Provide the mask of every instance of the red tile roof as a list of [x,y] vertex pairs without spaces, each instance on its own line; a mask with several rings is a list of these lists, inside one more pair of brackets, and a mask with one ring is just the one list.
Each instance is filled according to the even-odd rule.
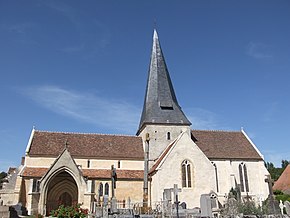
[[290,163],[285,169],[281,175],[278,179],[274,184],[273,189],[276,190],[280,190],[284,192],[286,191],[286,192],[290,194]]
[[245,159],[243,160],[249,159],[262,160],[262,158],[254,147],[251,143],[242,132],[226,131],[219,131],[197,130],[192,130],[192,135],[194,141],[197,145],[209,159]]
[[[84,176],[86,176],[90,178],[105,179],[110,179],[111,177],[111,170],[101,169],[83,169],[82,171]],[[144,171],[142,170],[121,170],[117,169],[116,171],[118,180],[119,179],[134,179],[143,180],[144,176]]]
[[143,149],[142,138],[134,136],[108,135],[97,134],[77,133],[54,132],[40,131],[35,131],[32,139],[30,148],[29,153],[30,156],[49,156],[56,157],[62,152],[65,147],[66,141],[68,150],[74,158],[79,157],[89,158],[110,159],[134,159],[143,160],[144,156]]
[[23,170],[21,175],[24,177],[40,177],[44,176],[44,175],[48,170],[50,168],[39,168],[25,167],[24,170]]
[[[99,179],[110,179],[111,177],[111,170],[109,169],[82,169],[83,176],[90,178]],[[116,170],[117,174],[117,178],[120,179],[126,179],[143,180],[144,175],[144,171],[142,170],[122,170],[118,169]],[[36,177],[40,178],[45,175],[45,173],[50,169],[48,168],[39,168],[29,167],[25,167],[25,168],[22,173],[23,178],[24,177]]]

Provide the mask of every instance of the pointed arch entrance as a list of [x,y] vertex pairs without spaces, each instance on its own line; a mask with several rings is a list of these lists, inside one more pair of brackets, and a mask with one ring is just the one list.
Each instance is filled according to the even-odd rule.
[[46,208],[46,212],[48,216],[50,212],[50,211],[56,209],[61,205],[67,206],[71,206],[78,203],[78,188],[76,183],[73,177],[68,173],[64,171],[58,174],[49,182],[47,191]]

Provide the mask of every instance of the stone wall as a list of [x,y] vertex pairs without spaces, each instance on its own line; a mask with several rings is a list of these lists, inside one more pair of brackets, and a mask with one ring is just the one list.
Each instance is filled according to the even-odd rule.
[[[199,207],[200,201],[200,195],[207,193],[215,189],[214,168],[212,164],[208,159],[185,132],[178,140],[176,143],[164,158],[162,162],[160,163],[156,173],[152,178],[152,204],[156,201],[160,201],[163,197],[163,190],[173,188],[176,183],[181,190],[179,194],[179,201],[187,203],[188,208]],[[181,166],[184,160],[186,160],[190,163],[191,167],[191,187],[182,187],[182,175]]]
[[[83,169],[111,169],[111,165],[114,165],[117,169],[118,163],[120,161],[121,168],[119,169],[141,170],[145,169],[144,168],[144,164],[143,160],[110,160],[94,159],[76,159],[78,158],[74,159],[74,160],[78,166],[79,166]],[[55,158],[35,157],[30,157],[26,156],[25,159],[25,166],[28,167],[38,167],[47,168],[51,166],[55,160]],[[87,166],[88,160],[90,160],[90,165],[88,168]]]
[[3,218],[9,218],[10,216],[9,206],[0,206],[0,217]]

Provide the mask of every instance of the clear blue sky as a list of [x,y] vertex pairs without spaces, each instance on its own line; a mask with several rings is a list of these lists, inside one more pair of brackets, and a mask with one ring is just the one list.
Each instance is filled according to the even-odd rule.
[[290,1],[263,1],[257,0],[229,1],[172,1],[162,0],[126,1],[80,1],[0,0],[0,134],[0,171],[6,171],[9,166],[18,166],[23,155],[33,126],[38,130],[119,134],[136,134],[143,103],[151,49],[153,29],[155,21],[161,44],[179,103],[190,120],[194,129],[232,130],[239,131],[242,126],[264,156],[266,161],[274,162],[277,167],[282,159],[290,159],[290,84]]

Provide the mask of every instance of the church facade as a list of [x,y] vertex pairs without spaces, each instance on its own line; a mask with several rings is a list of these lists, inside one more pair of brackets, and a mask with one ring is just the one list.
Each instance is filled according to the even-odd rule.
[[[20,203],[27,208],[29,214],[39,214],[48,215],[51,210],[57,208],[60,204],[69,205],[78,203],[92,211],[96,205],[102,203],[106,195],[112,198],[112,192],[123,205],[129,203],[139,205],[144,204],[144,191],[149,205],[154,208],[157,202],[163,201],[165,191],[171,189],[176,185],[179,189],[179,202],[185,202],[188,208],[200,207],[200,195],[212,193],[217,197],[220,205],[224,204],[232,187],[240,190],[242,198],[247,197],[258,203],[266,199],[268,195],[268,187],[264,180],[269,174],[264,165],[263,157],[255,145],[243,130],[237,131],[191,130],[191,123],[182,110],[178,103],[162,51],[156,30],[154,30],[152,51],[143,110],[136,136],[113,135],[88,133],[74,133],[42,131],[33,129],[26,148],[25,156],[20,167],[11,174],[11,186],[0,190],[0,194],[4,204],[13,205]],[[112,188],[111,175],[113,167],[116,171],[117,177],[116,188]]]

